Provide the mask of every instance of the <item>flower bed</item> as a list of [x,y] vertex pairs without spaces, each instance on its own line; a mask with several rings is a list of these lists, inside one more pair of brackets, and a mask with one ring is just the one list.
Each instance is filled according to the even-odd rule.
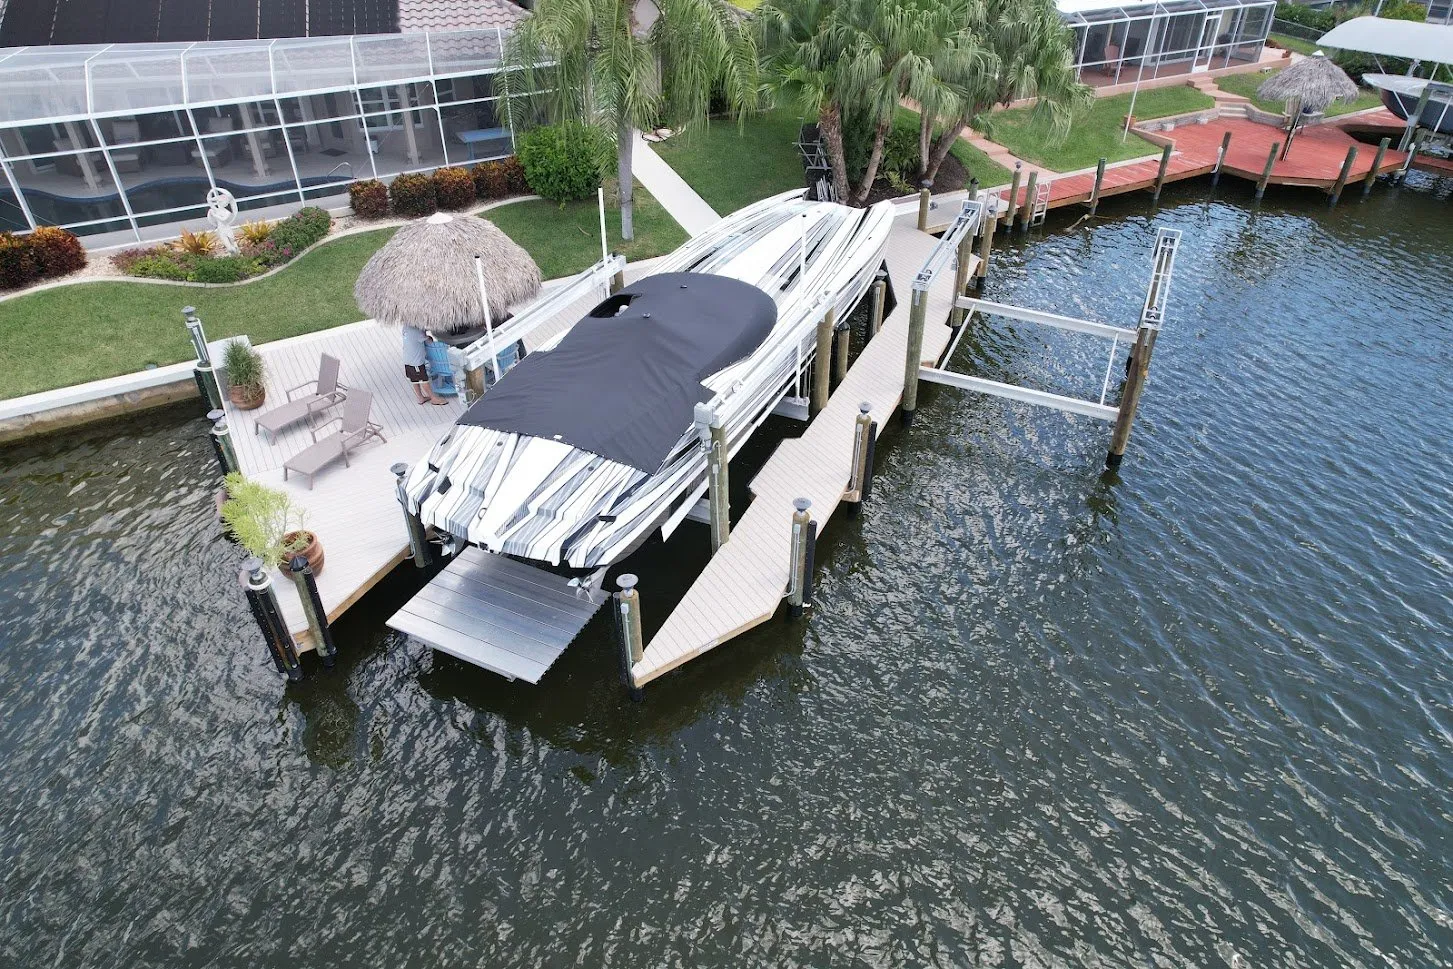
[[226,254],[212,232],[183,232],[181,239],[174,243],[124,250],[111,258],[120,273],[135,277],[216,284],[237,282],[259,275],[288,262],[329,233],[333,221],[325,210],[310,206],[269,227],[262,223],[251,223],[239,229],[240,253]]

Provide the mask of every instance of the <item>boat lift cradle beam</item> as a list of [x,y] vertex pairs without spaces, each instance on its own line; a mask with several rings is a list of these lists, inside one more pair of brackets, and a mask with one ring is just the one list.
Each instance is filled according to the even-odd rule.
[[[1143,384],[1155,338],[1164,320],[1175,256],[1181,235],[1179,230],[1159,229],[1155,241],[1152,272],[1137,328],[1133,330],[1043,311],[959,296],[955,305],[968,311],[1049,326],[1112,340],[1099,402],[1041,391],[919,364],[918,379],[1116,423],[1112,457],[1122,453]],[[1132,344],[1126,389],[1118,406],[1107,405],[1106,399],[1121,338]],[[947,362],[957,345],[962,330],[951,343],[943,358]]]

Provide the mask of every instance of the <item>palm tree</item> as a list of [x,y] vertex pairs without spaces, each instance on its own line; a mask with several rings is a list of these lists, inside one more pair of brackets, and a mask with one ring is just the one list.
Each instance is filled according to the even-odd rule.
[[[926,104],[958,106],[958,100],[944,79],[970,70],[980,59],[975,49],[947,49],[945,39],[960,36],[948,6],[937,0],[771,0],[758,10],[764,54],[763,73],[767,86],[779,93],[798,95],[806,112],[815,113],[831,166],[837,197],[861,206],[871,191],[899,102],[907,98]],[[850,116],[863,121],[872,134],[865,169],[856,186],[849,186],[843,135],[844,124]]]
[[[1073,59],[1073,34],[1063,22],[1053,0],[949,0],[945,5],[958,28],[955,33],[941,38],[941,48],[929,55],[934,58],[942,92],[951,92],[924,104],[920,143],[923,148],[921,177],[931,180],[966,126],[976,117],[996,105],[1006,105],[1019,99],[1037,98],[1035,112],[1066,133],[1075,112],[1093,101],[1093,91],[1079,82]],[[942,129],[930,138],[932,126]]]
[[[531,15],[511,34],[504,60],[523,90],[545,92],[525,98],[540,101],[551,120],[580,120],[609,127],[616,134],[622,239],[633,239],[632,142],[637,131],[665,122],[685,128],[705,120],[713,90],[721,91],[738,119],[757,105],[756,45],[739,17],[721,0],[623,0],[538,0]],[[654,13],[653,23],[643,24],[637,13]]]

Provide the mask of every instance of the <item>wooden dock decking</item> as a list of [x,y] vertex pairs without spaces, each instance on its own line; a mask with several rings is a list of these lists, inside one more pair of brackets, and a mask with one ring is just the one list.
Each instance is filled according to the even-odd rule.
[[[849,482],[855,424],[861,402],[867,401],[881,433],[896,409],[903,392],[912,281],[936,244],[935,238],[899,221],[892,230],[885,255],[898,304],[877,335],[867,344],[827,403],[799,438],[784,440],[750,483],[753,501],[707,566],[646,647],[641,660],[632,669],[639,687],[773,616],[782,601],[788,583],[793,499],[803,496],[812,500],[811,514],[821,530],[838,505]],[[953,332],[944,324],[953,301],[953,273],[939,273],[929,291],[923,357],[933,363],[945,349]]]
[[[392,463],[418,461],[463,411],[462,400],[443,406],[419,405],[402,371],[401,341],[398,329],[367,321],[258,346],[266,367],[267,402],[257,410],[243,412],[229,402],[225,405],[231,436],[243,475],[285,491],[306,516],[305,523],[323,542],[326,560],[317,578],[318,591],[331,620],[336,618],[407,555],[408,537],[396,497]],[[312,442],[307,422],[299,422],[278,435],[275,444],[256,431],[255,418],[286,401],[286,389],[316,379],[320,355],[327,352],[341,360],[340,382],[349,388],[373,393],[372,419],[382,425],[387,442],[368,442],[352,456],[348,467],[341,460],[317,474],[312,489],[306,477],[292,475],[284,482],[282,463]],[[302,607],[292,581],[275,573],[274,580],[280,607],[300,649],[312,648]],[[322,419],[336,415],[341,408],[333,408]]]

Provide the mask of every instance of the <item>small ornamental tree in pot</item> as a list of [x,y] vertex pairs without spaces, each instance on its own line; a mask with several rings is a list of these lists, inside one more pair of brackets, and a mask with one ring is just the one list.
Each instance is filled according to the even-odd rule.
[[261,355],[247,344],[239,340],[234,340],[228,343],[224,356],[224,367],[228,383],[230,399],[239,409],[250,410],[261,406],[265,400],[265,384],[264,365]]
[[306,529],[304,512],[293,504],[287,493],[248,479],[237,471],[226,475],[225,484],[228,497],[220,509],[221,516],[230,533],[241,547],[262,561],[267,568],[287,568],[293,557],[302,554],[315,574],[321,573],[324,563],[323,548],[315,533]]

